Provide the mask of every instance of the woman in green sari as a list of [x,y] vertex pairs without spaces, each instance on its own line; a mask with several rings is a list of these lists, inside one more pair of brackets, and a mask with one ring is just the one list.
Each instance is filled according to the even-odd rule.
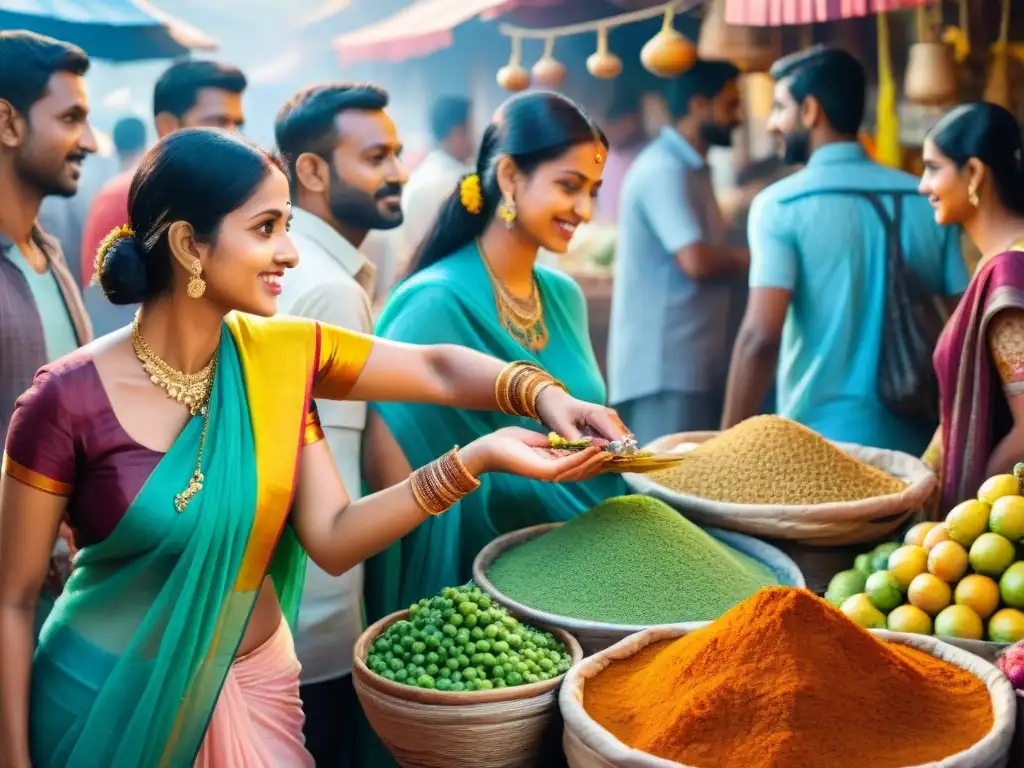
[[[574,396],[590,402],[606,402],[606,390],[589,338],[586,301],[571,277],[535,263],[540,248],[564,254],[577,226],[591,218],[608,149],[604,134],[575,103],[556,93],[532,92],[506,100],[484,133],[474,173],[466,176],[444,205],[433,228],[415,254],[409,275],[390,297],[378,321],[376,335],[395,341],[424,344],[451,343],[467,346],[504,360],[526,360],[538,364],[562,382]],[[365,593],[369,618],[381,617],[443,587],[466,581],[474,556],[494,537],[529,525],[568,520],[609,497],[628,492],[619,476],[605,475],[580,483],[552,486],[497,473],[486,478],[478,492],[456,505],[443,519],[432,520],[368,563]],[[506,426],[526,426],[522,419],[505,414],[427,404],[373,403],[367,426],[365,472],[371,488],[385,488],[438,452],[442,445]]]
[[[541,370],[526,369],[507,386],[506,364],[462,347],[400,345],[299,319],[273,318],[281,279],[297,258],[288,237],[289,188],[278,160],[225,132],[207,129],[179,132],[161,141],[142,161],[130,191],[130,224],[112,233],[97,256],[100,285],[114,304],[143,304],[134,323],[40,370],[31,388],[19,399],[8,435],[0,487],[0,764],[8,768],[186,768],[290,768],[312,765],[302,741],[298,673],[291,637],[307,555],[325,571],[339,573],[387,546],[477,487],[477,475],[500,471],[545,480],[572,480],[599,472],[607,454],[595,448],[562,460],[547,456],[535,431],[505,430],[466,442],[379,493],[350,504],[320,431],[311,399],[414,400],[488,410],[510,402],[554,427],[577,433],[591,426],[604,436],[621,437],[622,427],[608,409],[574,400]],[[33,649],[34,609],[59,526],[67,518],[79,548],[72,573]]]

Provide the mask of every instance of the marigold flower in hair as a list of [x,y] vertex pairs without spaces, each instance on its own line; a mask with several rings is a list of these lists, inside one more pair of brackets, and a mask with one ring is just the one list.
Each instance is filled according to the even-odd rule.
[[95,257],[94,266],[95,270],[92,280],[93,284],[98,284],[103,271],[107,255],[114,245],[120,241],[127,238],[134,237],[135,233],[128,224],[123,224],[112,230],[103,240],[97,250]]
[[483,199],[479,174],[472,173],[463,177],[460,182],[459,189],[460,201],[464,208],[471,214],[476,215],[481,212],[483,205]]

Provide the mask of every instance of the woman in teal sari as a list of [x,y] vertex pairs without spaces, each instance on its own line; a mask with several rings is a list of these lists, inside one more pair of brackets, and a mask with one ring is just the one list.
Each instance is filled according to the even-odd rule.
[[[177,133],[161,141],[140,164],[130,192],[130,224],[112,233],[97,256],[100,285],[114,304],[143,304],[135,323],[43,368],[18,402],[8,435],[0,487],[0,764],[7,768],[186,768],[292,768],[312,765],[302,743],[298,672],[291,636],[307,555],[329,573],[340,573],[444,511],[448,501],[471,494],[484,472],[508,472],[541,479],[572,480],[599,472],[607,454],[591,447],[584,455],[552,460],[534,431],[506,430],[467,442],[375,495],[350,504],[318,426],[311,398],[392,400],[404,398],[488,410],[511,398],[519,410],[574,433],[591,426],[604,436],[621,436],[621,427],[605,408],[576,401],[540,370],[524,368],[507,387],[506,363],[464,348],[399,345],[300,319],[272,318],[283,275],[297,260],[287,234],[290,189],[278,160],[227,133],[205,129]],[[59,526],[66,517],[79,547],[70,576],[33,649],[34,610]]]
[[[536,92],[512,97],[499,110],[483,136],[474,173],[466,176],[444,205],[433,228],[415,254],[409,275],[388,299],[375,330],[380,337],[408,343],[455,343],[504,359],[535,362],[563,382],[574,396],[590,402],[605,402],[606,390],[589,339],[586,301],[572,278],[536,263],[539,248],[564,254],[577,226],[591,218],[608,149],[604,135],[575,103],[555,93]],[[368,564],[365,592],[368,616],[378,618],[448,585],[462,583],[469,577],[473,557],[495,536],[527,526],[568,520],[605,499],[628,491],[618,476],[604,475],[582,483],[552,486],[505,475],[491,475],[473,497],[463,500],[442,519],[429,521]],[[526,426],[522,419],[504,414],[423,404],[379,403],[372,405],[367,428],[366,475],[371,488],[387,487],[449,442],[507,426]]]

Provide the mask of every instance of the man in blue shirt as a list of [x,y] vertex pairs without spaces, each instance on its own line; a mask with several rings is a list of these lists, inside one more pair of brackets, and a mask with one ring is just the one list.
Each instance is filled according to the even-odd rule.
[[749,261],[747,248],[728,246],[726,226],[716,200],[706,159],[710,146],[729,146],[740,117],[740,98],[737,83],[738,70],[727,62],[700,62],[670,84],[668,104],[673,120],[638,156],[622,181],[619,228],[609,334],[609,398],[642,443],[670,432],[712,429],[718,425],[728,364],[730,305],[736,296],[735,281],[745,275]]
[[856,139],[865,105],[865,73],[860,63],[845,51],[821,47],[777,61],[772,73],[776,80],[775,101],[768,128],[782,140],[785,162],[807,167],[763,191],[752,204],[749,222],[751,257],[749,301],[732,359],[723,423],[725,429],[756,413],[773,376],[777,374],[778,412],[832,439],[921,454],[935,426],[908,421],[887,410],[878,395],[879,364],[885,317],[887,242],[885,222],[870,200],[857,192],[879,193],[891,221],[895,219],[895,197],[902,199],[899,233],[905,263],[935,296],[956,297],[967,286],[968,274],[959,248],[959,231],[936,226],[928,201],[915,193],[919,181],[913,176],[872,162]]

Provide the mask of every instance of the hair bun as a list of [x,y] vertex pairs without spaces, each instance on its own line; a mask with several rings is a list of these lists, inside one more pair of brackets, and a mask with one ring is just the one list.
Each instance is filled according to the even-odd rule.
[[140,250],[136,236],[120,236],[108,246],[97,271],[97,280],[106,298],[115,305],[128,305],[140,303],[149,297],[149,284],[146,263]]

